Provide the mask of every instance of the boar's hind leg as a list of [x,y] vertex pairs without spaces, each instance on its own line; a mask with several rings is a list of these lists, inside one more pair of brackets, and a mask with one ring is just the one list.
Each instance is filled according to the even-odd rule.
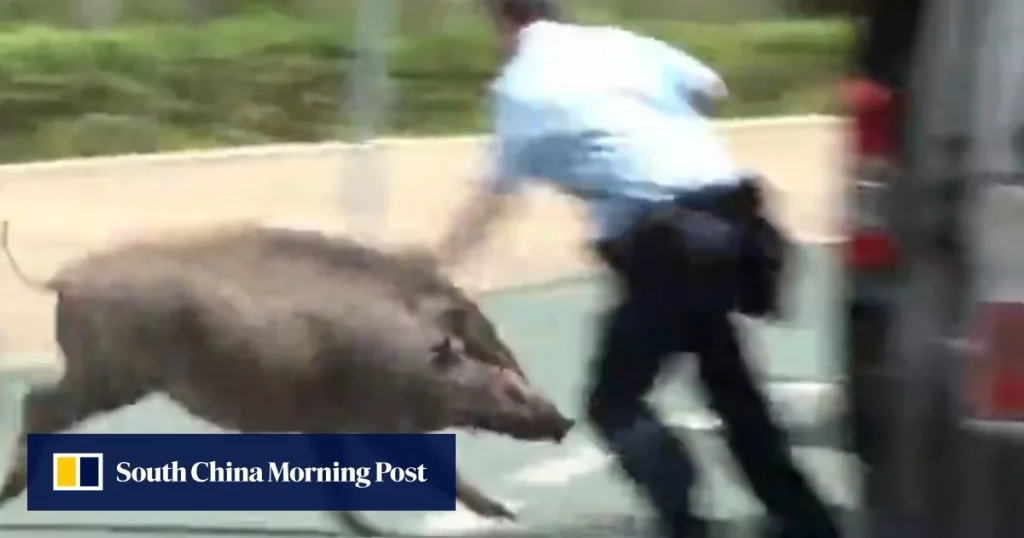
[[70,377],[66,375],[57,385],[33,387],[23,399],[21,431],[15,444],[12,448],[11,464],[0,489],[0,507],[21,494],[27,487],[29,473],[26,450],[27,433],[56,433],[64,431],[93,416],[132,404],[144,395],[146,391],[132,389],[115,391],[105,388],[101,390],[87,390],[69,381]]

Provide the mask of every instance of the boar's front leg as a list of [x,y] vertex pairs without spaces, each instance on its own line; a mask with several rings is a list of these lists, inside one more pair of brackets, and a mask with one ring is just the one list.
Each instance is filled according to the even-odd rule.
[[355,536],[371,538],[372,537],[397,536],[398,534],[394,532],[389,532],[382,529],[371,523],[364,518],[361,513],[352,511],[340,511],[336,512],[332,512],[332,516],[338,521],[342,527],[352,532]]
[[[515,520],[516,516],[508,507],[484,494],[475,486],[464,480],[457,471],[456,478],[456,498],[471,511],[483,517],[494,519],[500,518],[510,520]],[[398,532],[384,530],[365,519],[361,513],[352,511],[340,511],[331,513],[339,523],[357,536],[371,538],[390,536],[400,536]]]
[[77,376],[65,374],[64,378],[54,386],[33,387],[23,399],[21,430],[11,448],[11,465],[0,488],[0,507],[22,494],[28,485],[30,471],[27,458],[27,435],[35,433],[58,433],[66,431],[92,417],[131,405],[147,394],[148,390],[141,385],[125,384],[117,387],[86,385],[79,382]]
[[507,506],[489,497],[481,491],[475,486],[464,480],[457,471],[456,478],[456,498],[466,506],[471,511],[483,517],[495,519],[499,519],[516,520],[516,515]]

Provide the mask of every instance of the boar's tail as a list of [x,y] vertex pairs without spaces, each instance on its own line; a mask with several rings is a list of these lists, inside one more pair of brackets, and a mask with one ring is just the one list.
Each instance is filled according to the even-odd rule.
[[9,264],[12,271],[21,282],[28,287],[44,293],[49,293],[53,290],[49,282],[37,279],[30,276],[24,272],[10,248],[9,243],[9,230],[10,226],[8,221],[5,220],[0,223],[0,245]]

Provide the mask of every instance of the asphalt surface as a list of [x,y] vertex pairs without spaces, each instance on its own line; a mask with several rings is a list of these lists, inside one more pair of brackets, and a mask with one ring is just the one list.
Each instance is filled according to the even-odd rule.
[[[495,525],[458,510],[452,513],[369,514],[371,520],[413,535],[562,536],[650,536],[650,517],[630,487],[617,474],[583,427],[560,446],[528,444],[487,436],[460,435],[458,450],[461,470],[487,492],[517,508],[520,518],[517,524]],[[806,247],[802,253],[800,272],[792,287],[793,321],[770,327],[745,322],[748,349],[767,379],[779,413],[794,430],[794,453],[822,492],[835,505],[850,508],[854,482],[851,461],[838,446],[840,437],[834,419],[841,405],[833,389],[836,324],[834,256],[826,247]],[[491,294],[483,303],[521,359],[529,376],[566,410],[578,415],[593,324],[605,298],[600,280],[582,279]],[[0,535],[51,538],[70,535],[87,538],[116,535],[140,538],[162,535],[186,536],[339,536],[324,514],[284,512],[260,513],[27,513],[22,499],[0,511]],[[716,419],[702,407],[699,390],[691,386],[684,356],[677,371],[667,373],[654,399],[694,452],[705,469],[701,491],[702,512],[714,522],[719,536],[750,536],[759,521],[760,508],[747,491],[716,434]],[[81,431],[138,433],[214,431],[158,397],[122,411],[87,422]],[[16,401],[32,379],[4,379],[0,439],[8,443],[16,431]],[[0,454],[0,467],[6,468],[6,446]]]

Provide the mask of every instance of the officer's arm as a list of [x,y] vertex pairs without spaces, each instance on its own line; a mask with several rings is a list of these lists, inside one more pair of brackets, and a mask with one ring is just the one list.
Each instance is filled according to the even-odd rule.
[[439,262],[445,266],[454,266],[461,262],[474,248],[483,243],[492,226],[505,212],[509,205],[509,201],[520,189],[524,182],[527,170],[528,147],[531,139],[523,134],[515,127],[529,121],[525,107],[518,106],[514,101],[499,96],[496,103],[496,119],[492,153],[493,169],[492,176],[483,181],[457,215],[435,252]]
[[698,108],[703,109],[711,106],[717,100],[727,96],[728,92],[725,84],[721,77],[710,67],[685,52],[659,40],[651,38],[643,38],[648,49],[663,65],[669,79],[679,90],[682,97]]

